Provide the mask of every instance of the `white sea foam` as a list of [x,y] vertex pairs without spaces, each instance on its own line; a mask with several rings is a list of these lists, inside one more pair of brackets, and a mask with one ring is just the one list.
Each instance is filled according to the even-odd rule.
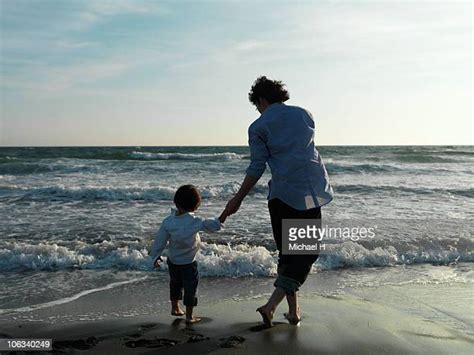
[[6,309],[0,309],[0,314],[4,314],[14,312],[28,312],[45,308],[47,308],[71,302],[80,298],[81,297],[97,292],[107,290],[116,287],[140,281],[147,279],[147,275],[145,277],[124,281],[112,283],[102,287],[87,290],[83,291],[71,296],[43,303],[22,307],[18,308]]
[[[109,269],[150,271],[152,268],[149,253],[149,242],[133,241],[121,242],[104,241],[100,243],[91,244],[80,242],[44,243],[32,244],[25,242],[8,242],[0,244],[0,271],[11,270],[46,270],[81,269]],[[378,247],[370,249],[351,241],[345,241],[330,253],[322,255],[315,264],[315,270],[325,270],[346,267],[364,267],[406,265],[425,263],[446,264],[458,262],[474,262],[474,251],[470,250],[458,251],[455,247],[449,250],[429,249],[425,247],[405,252],[398,251],[394,246]],[[276,274],[277,256],[276,251],[270,251],[262,246],[253,246],[245,244],[229,245],[207,243],[203,242],[202,247],[197,256],[202,276],[225,276],[229,277],[252,276],[271,276]]]
[[130,153],[130,157],[134,159],[153,160],[207,160],[205,161],[214,160],[230,160],[243,159],[247,156],[231,152],[215,153],[209,153],[207,154],[203,153],[199,154],[191,153],[159,153],[143,152],[135,151]]

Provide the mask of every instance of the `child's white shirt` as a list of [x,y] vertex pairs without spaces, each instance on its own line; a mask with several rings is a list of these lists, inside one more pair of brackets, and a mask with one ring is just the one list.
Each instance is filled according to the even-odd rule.
[[216,232],[221,229],[221,224],[218,218],[210,219],[205,219],[196,216],[191,211],[178,216],[175,209],[171,209],[171,214],[164,219],[158,231],[155,235],[151,253],[153,265],[160,256],[167,245],[169,250],[168,257],[173,264],[183,265],[194,262],[195,258],[200,246],[200,231],[211,232]]

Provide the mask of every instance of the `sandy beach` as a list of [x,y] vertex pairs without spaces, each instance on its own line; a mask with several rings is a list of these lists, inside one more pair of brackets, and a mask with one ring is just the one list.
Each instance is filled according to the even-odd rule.
[[345,0],[282,1],[36,0],[0,0],[0,354],[234,354],[238,355],[375,354],[474,354],[474,125],[472,99],[473,1]]
[[[152,354],[159,350],[160,354],[188,353],[201,354],[210,353],[221,354],[358,353],[368,354],[395,353],[470,354],[474,343],[474,313],[472,309],[472,288],[470,284],[448,284],[408,285],[348,288],[344,293],[323,295],[314,292],[316,279],[312,277],[301,294],[302,320],[299,326],[288,325],[283,316],[286,306],[283,302],[274,318],[275,326],[270,329],[263,329],[255,309],[264,302],[265,294],[253,295],[244,288],[238,298],[224,298],[220,301],[205,301],[196,310],[196,314],[204,317],[202,322],[188,327],[183,319],[170,316],[165,303],[154,314],[94,321],[52,322],[14,320],[2,323],[0,330],[2,337],[19,337],[52,338],[54,351],[58,353],[89,353],[104,354],[109,353]],[[119,293],[124,298],[116,303],[124,303],[132,290],[125,285],[111,290],[106,290],[86,295],[68,303],[31,312],[55,314],[67,311],[94,309]],[[272,279],[268,278],[256,284],[252,281],[248,283],[235,279],[203,280],[204,289],[211,289],[214,283],[231,288],[240,283],[244,287],[270,290]],[[138,283],[133,289],[137,297],[152,297],[152,293],[140,292],[147,285]]]

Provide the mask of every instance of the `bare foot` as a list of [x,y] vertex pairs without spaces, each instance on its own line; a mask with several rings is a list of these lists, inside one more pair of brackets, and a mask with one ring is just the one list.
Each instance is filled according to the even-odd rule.
[[179,308],[175,309],[172,309],[171,311],[171,315],[176,316],[182,316],[186,313],[184,311]]
[[186,324],[192,324],[197,323],[201,321],[201,318],[197,317],[193,317],[191,318],[187,318],[186,320]]
[[288,313],[284,313],[284,316],[288,321],[291,325],[299,325],[299,324],[301,321],[301,317],[297,315],[291,315]]
[[273,312],[268,310],[265,306],[258,307],[257,310],[255,310],[261,314],[264,325],[269,328],[273,326],[272,320],[273,318]]
[[298,305],[295,313],[289,312],[283,314],[286,320],[287,319],[291,325],[299,325],[300,321],[301,322],[300,308]]

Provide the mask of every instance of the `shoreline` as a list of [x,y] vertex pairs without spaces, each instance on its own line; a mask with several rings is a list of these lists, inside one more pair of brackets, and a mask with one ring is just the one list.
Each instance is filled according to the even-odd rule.
[[[197,306],[195,313],[203,318],[203,322],[186,327],[184,318],[172,317],[169,313],[169,306],[166,301],[153,314],[92,321],[88,320],[63,323],[13,321],[0,325],[0,332],[3,337],[23,337],[52,338],[55,352],[72,353],[118,353],[143,354],[159,352],[165,354],[188,352],[196,354],[236,354],[337,353],[444,353],[469,354],[474,344],[474,315],[469,301],[472,290],[471,284],[417,285],[382,286],[361,288],[347,288],[343,294],[332,294],[324,295],[309,291],[313,288],[311,284],[301,292],[302,323],[297,327],[290,325],[282,318],[287,306],[283,300],[274,317],[275,327],[262,330],[260,317],[254,310],[266,301],[267,293],[253,295],[244,291],[251,283],[228,279],[216,281],[214,291],[231,286],[243,288],[240,297],[217,299],[216,303],[206,300]],[[92,307],[100,307],[104,299],[114,303],[126,302],[127,294],[121,300],[109,289],[82,297],[70,303],[48,309],[54,314],[62,308],[71,309],[83,309],[86,304]],[[253,286],[265,291],[271,291],[271,278]],[[146,298],[151,296],[135,290],[137,298]],[[210,280],[209,290],[214,289]]]

